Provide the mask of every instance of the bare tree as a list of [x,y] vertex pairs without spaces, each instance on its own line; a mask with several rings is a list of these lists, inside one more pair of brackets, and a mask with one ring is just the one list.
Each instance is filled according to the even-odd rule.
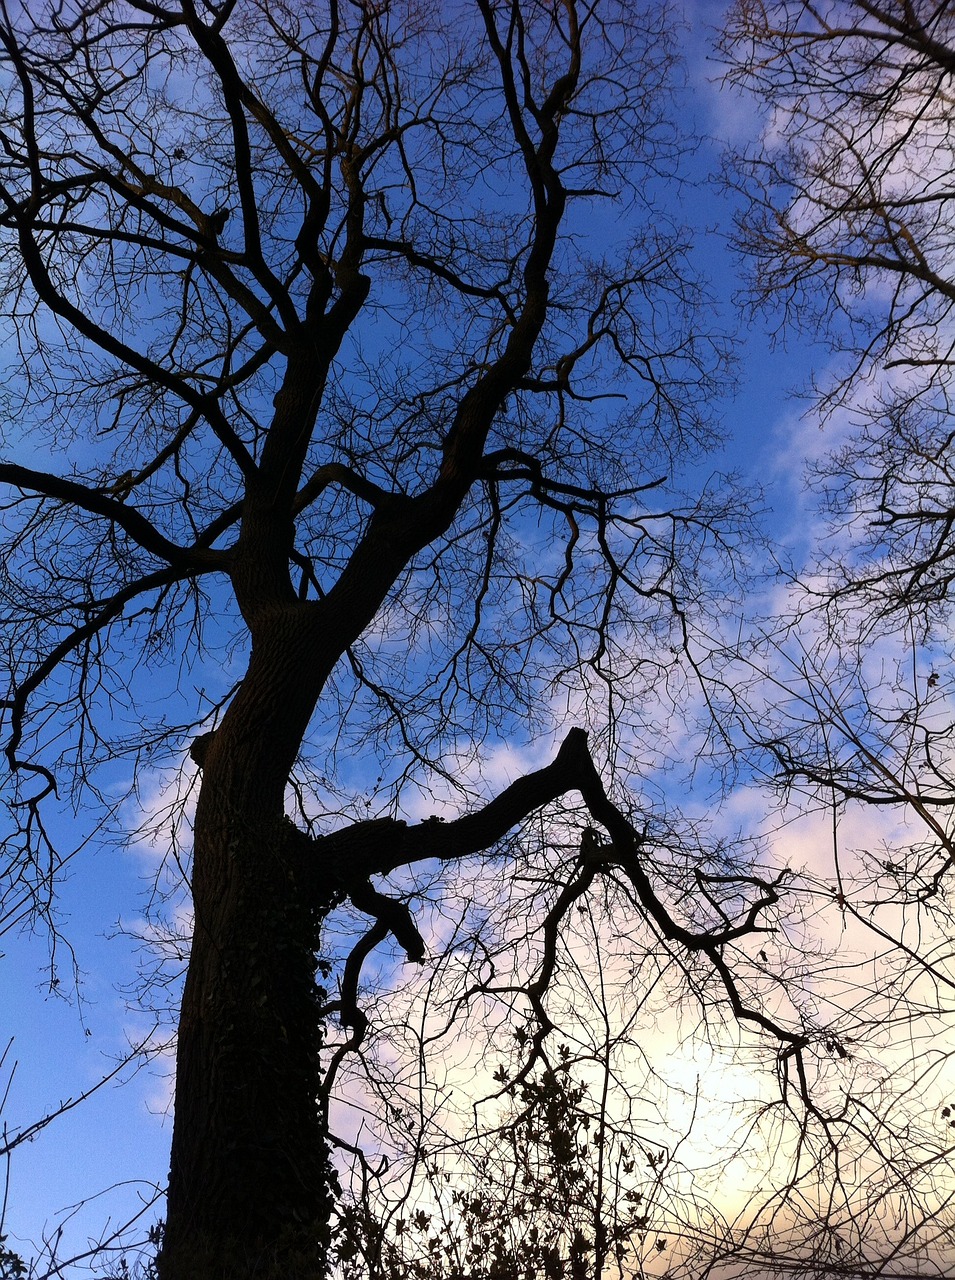
[[[805,885],[859,947],[879,976],[869,995],[848,997],[832,1049],[850,1055],[882,1025],[906,1026],[914,1050],[911,1062],[899,1068],[895,1103],[860,1084],[851,1095],[859,1131],[878,1113],[887,1142],[873,1166],[863,1207],[851,1197],[820,1209],[834,1266],[846,1266],[853,1232],[859,1270],[910,1265],[905,1250],[924,1248],[920,1266],[944,1270],[948,1207],[943,1180],[929,1185],[948,1160],[950,1067],[945,1046],[950,1037],[953,760],[951,748],[950,618],[953,544],[951,377],[955,226],[952,180],[955,19],[951,4],[902,0],[739,2],[732,9],[723,46],[732,78],[763,107],[761,135],[731,163],[731,177],[744,198],[738,241],[751,258],[751,301],[825,338],[835,358],[828,376],[818,379],[811,406],[838,441],[812,473],[828,520],[812,561],[793,588],[791,615],[774,621],[757,659],[759,699],[743,708],[739,686],[726,690],[763,764],[793,807],[826,815],[832,854]],[[873,1260],[861,1225],[884,1213],[901,1190],[908,1202],[895,1242],[883,1240]],[[923,1092],[937,1100],[919,1125],[904,1101]]]
[[734,162],[734,178],[746,198],[739,229],[741,246],[753,256],[752,297],[790,322],[828,339],[841,358],[831,376],[818,386],[823,411],[844,410],[859,430],[819,468],[818,478],[837,530],[849,531],[830,560],[831,590],[864,602],[882,614],[914,603],[923,622],[931,620],[950,593],[953,546],[950,386],[955,361],[951,312],[955,299],[955,207],[952,188],[955,25],[950,5],[932,0],[847,0],[821,5],[805,0],[743,3],[732,9],[724,45],[732,79],[758,97],[765,110],[764,136]]
[[953,190],[955,19],[949,4],[859,0],[822,6],[800,0],[734,6],[723,45],[735,81],[756,95],[765,109],[765,131],[748,152],[735,158],[733,172],[746,198],[739,243],[753,258],[753,299],[766,307],[781,305],[784,323],[807,324],[827,336],[839,361],[830,379],[817,388],[816,411],[842,415],[841,440],[814,472],[829,520],[817,557],[796,596],[796,643],[783,642],[786,663],[779,678],[791,701],[785,732],[776,721],[768,747],[782,777],[833,790],[841,801],[907,809],[924,829],[936,861],[931,871],[923,848],[904,871],[914,896],[938,894],[952,862],[948,812],[952,803],[947,626],[955,520],[952,479],[952,306],[955,299],[955,197]]
[[[0,239],[12,359],[5,444],[2,579],[12,826],[4,903],[11,914],[51,911],[61,861],[43,818],[54,792],[95,800],[101,768],[125,751],[139,764],[187,733],[199,774],[190,883],[195,923],[179,1021],[174,1136],[160,1272],[164,1279],[324,1274],[334,1193],[328,1153],[327,1080],[366,1029],[358,992],[363,962],[390,934],[414,962],[427,952],[410,906],[423,868],[433,896],[464,859],[490,850],[508,870],[527,864],[527,816],[576,791],[593,826],[539,887],[539,948],[520,984],[532,1021],[524,1073],[539,1067],[550,1027],[547,992],[563,917],[604,877],[614,878],[656,945],[679,957],[702,999],[772,1037],[782,1074],[806,1090],[802,1033],[761,1010],[726,958],[779,898],[771,876],[674,858],[604,789],[581,726],[570,727],[554,760],[453,821],[405,823],[387,806],[361,821],[340,797],[350,765],[383,759],[386,788],[440,774],[466,794],[467,764],[491,733],[553,729],[550,704],[586,706],[676,676],[711,562],[725,565],[741,535],[738,501],[720,491],[681,501],[671,485],[674,456],[708,443],[707,401],[726,355],[718,336],[698,330],[684,244],[651,200],[680,146],[664,109],[673,48],[659,6],[482,0],[455,7],[382,2],[317,7],[272,0],[74,0],[2,9],[3,110],[0,119]],[[345,903],[372,925],[335,960],[322,926]],[[242,674],[193,699],[186,673],[235,661]],[[348,1034],[323,1056],[323,1027],[334,1017]],[[387,894],[380,878],[401,872],[407,879]]]

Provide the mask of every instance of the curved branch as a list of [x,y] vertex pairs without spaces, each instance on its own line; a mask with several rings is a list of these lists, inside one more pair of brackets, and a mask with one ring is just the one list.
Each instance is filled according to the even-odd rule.
[[366,879],[350,888],[349,895],[354,905],[364,913],[372,916],[392,934],[405,951],[409,960],[420,963],[425,959],[425,945],[407,905],[376,890]]
[[193,576],[192,571],[164,568],[130,583],[104,602],[96,615],[72,631],[46,655],[44,659],[15,690],[11,698],[0,701],[0,708],[11,712],[11,734],[4,751],[12,769],[25,769],[46,778],[47,792],[55,790],[55,783],[51,774],[43,767],[18,758],[16,753],[23,736],[23,724],[27,703],[32,694],[52,673],[68,655],[119,616],[127,604],[138,596],[156,588],[169,586],[176,582]]
[[332,484],[338,484],[374,508],[380,507],[390,496],[389,492],[342,463],[328,463],[316,469],[297,493],[294,501],[293,514],[298,515],[312,503]]
[[[706,956],[725,991],[736,1018],[769,1033],[781,1043],[781,1060],[795,1059],[802,1093],[809,1096],[801,1056],[808,1037],[784,1027],[773,1018],[746,1004],[723,954],[724,946],[758,929],[759,914],[779,901],[779,881],[749,880],[760,889],[760,897],[750,905],[741,923],[697,932],[679,923],[656,892],[638,854],[645,837],[608,796],[589,750],[586,731],[571,729],[552,763],[515,781],[480,810],[447,823],[432,819],[412,826],[393,819],[375,819],[314,840],[302,835],[302,850],[306,852],[303,882],[313,893],[328,893],[328,875],[359,907],[377,918],[381,941],[390,930],[405,947],[408,928],[420,939],[405,907],[369,888],[368,878],[428,860],[450,863],[489,849],[531,813],[568,792],[578,790],[592,818],[610,834],[610,845],[588,842],[580,873],[563,891],[547,917],[546,936],[600,871],[620,869],[633,887],[637,902],[664,940]],[[540,1018],[548,970],[545,936],[545,968],[527,991]],[[546,1013],[541,1024],[542,1037],[548,1030]],[[354,895],[367,896],[368,908]]]
[[0,462],[0,483],[6,483],[20,490],[55,499],[103,517],[126,532],[141,548],[179,570],[199,571],[226,568],[226,553],[204,546],[182,547],[167,538],[135,508],[104,492],[72,480],[12,463]]

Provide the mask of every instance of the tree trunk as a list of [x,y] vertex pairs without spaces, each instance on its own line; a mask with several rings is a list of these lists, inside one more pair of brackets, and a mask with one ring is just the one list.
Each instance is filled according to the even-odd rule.
[[318,673],[306,629],[279,625],[257,639],[246,679],[207,749],[194,835],[194,935],[179,1024],[175,1115],[166,1230],[158,1264],[161,1280],[241,1280],[245,1277],[316,1280],[325,1274],[332,1190],[326,1136],[318,1105],[321,994],[314,978],[323,904],[314,867],[310,869],[308,893],[294,859],[302,853],[283,814],[284,787],[312,706]]

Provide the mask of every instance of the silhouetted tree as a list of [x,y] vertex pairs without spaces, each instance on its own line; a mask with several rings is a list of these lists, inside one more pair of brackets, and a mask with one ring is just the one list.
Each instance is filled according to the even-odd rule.
[[[412,913],[413,878],[385,893],[380,877],[430,867],[432,896],[464,858],[491,851],[507,870],[522,867],[521,822],[564,795],[578,792],[594,826],[538,887],[540,956],[521,984],[533,1024],[525,1071],[538,1066],[551,1020],[545,1003],[563,916],[604,876],[619,880],[657,947],[673,950],[706,998],[771,1036],[803,1087],[801,1032],[780,1026],[736,985],[728,956],[777,900],[775,883],[744,871],[668,860],[626,808],[608,797],[578,724],[549,763],[453,821],[410,824],[384,812],[356,822],[336,794],[335,764],[384,759],[389,780],[468,777],[465,760],[492,734],[552,730],[556,718],[675,676],[710,564],[733,551],[741,502],[718,492],[681,502],[670,486],[673,459],[708,441],[707,399],[721,377],[722,343],[698,325],[682,237],[653,206],[653,190],[682,145],[665,114],[672,45],[660,6],[483,0],[455,6],[379,1],[320,6],[272,0],[69,0],[1,11],[0,238],[11,354],[5,434],[2,580],[12,804],[6,908],[46,911],[55,893],[59,858],[46,833],[43,802],[60,786],[84,802],[96,794],[97,767],[126,751],[139,761],[187,731],[201,780],[193,825],[193,935],[179,1021],[174,1130],[161,1277],[322,1276],[334,1196],[323,1073],[323,1024],[335,1016],[359,1046],[367,1017],[358,1003],[362,962],[391,934],[415,962],[428,951]],[[321,928],[347,902],[372,923],[332,975]],[[185,672],[235,660],[245,671],[226,692],[186,707]],[[285,815],[297,761],[315,765],[297,823]]]
[[[756,301],[781,308],[785,320],[826,335],[837,357],[836,371],[818,389],[817,409],[826,417],[839,413],[838,444],[814,470],[829,524],[794,608],[804,613],[791,667],[797,687],[784,734],[769,745],[783,775],[834,790],[843,800],[909,808],[925,828],[939,860],[931,873],[923,852],[916,860],[918,893],[937,894],[952,858],[947,816],[953,797],[946,701],[951,695],[949,627],[955,519],[951,394],[955,355],[951,330],[955,292],[955,195],[951,181],[955,140],[951,81],[955,66],[955,25],[950,5],[892,0],[848,0],[823,6],[796,0],[776,4],[740,3],[733,9],[723,50],[732,61],[731,76],[765,107],[766,130],[733,165],[747,202],[740,224],[740,245],[755,259],[751,281]],[[901,653],[872,646],[885,638],[902,641]]]
[[951,81],[955,66],[955,27],[950,5],[932,0],[844,0],[819,6],[806,0],[754,3],[743,0],[732,9],[724,45],[732,79],[758,98],[764,109],[765,132],[734,164],[734,177],[746,196],[739,228],[740,244],[753,259],[752,298],[790,323],[830,342],[838,357],[834,370],[818,387],[823,412],[841,411],[856,427],[820,466],[816,475],[832,517],[835,547],[828,561],[829,593],[865,605],[869,618],[914,609],[924,626],[949,596],[955,550],[950,391],[955,358],[951,331],[955,291],[955,197],[951,182],[955,145]]
[[[955,518],[952,413],[955,204],[953,191],[955,20],[951,4],[917,0],[783,0],[779,3],[739,2],[732,9],[723,47],[733,80],[760,103],[762,128],[729,169],[744,199],[738,242],[751,259],[751,301],[828,342],[833,364],[813,389],[812,410],[836,440],[810,474],[827,518],[809,565],[796,574],[786,616],[766,623],[770,639],[754,661],[759,699],[745,704],[745,675],[726,693],[793,811],[821,810],[831,830],[831,857],[805,885],[840,923],[845,953],[870,954],[875,980],[846,999],[829,1042],[833,1054],[850,1057],[888,1025],[904,1026],[917,1056],[897,1061],[891,1088],[874,1078],[846,1092],[847,1117],[857,1115],[860,1135],[875,1114],[896,1154],[875,1142],[864,1213],[848,1187],[820,1213],[825,1262],[846,1267],[853,1246],[858,1275],[892,1265],[948,1270],[945,1179],[950,1105],[951,890],[955,764],[952,753],[951,597]],[[872,1248],[867,1222],[885,1216],[897,1193],[905,1196],[905,1232]],[[926,1095],[942,1105],[917,1109]]]
[[666,1155],[642,1144],[638,1136],[611,1122],[565,1062],[508,1090],[512,1103],[493,1135],[468,1150],[464,1169],[431,1157],[428,1162],[430,1200],[403,1208],[385,1228],[358,1203],[343,1218],[335,1254],[346,1276],[380,1275],[434,1279],[457,1275],[475,1277],[539,1276],[554,1280],[570,1277],[596,1277],[623,1265],[632,1267],[638,1254],[664,1240],[650,1225],[660,1218],[658,1160],[662,1165]]

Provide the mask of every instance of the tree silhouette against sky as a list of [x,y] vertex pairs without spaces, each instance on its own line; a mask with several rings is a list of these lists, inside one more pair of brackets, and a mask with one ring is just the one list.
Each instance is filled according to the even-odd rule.
[[[586,718],[605,728],[616,697],[669,677],[686,652],[709,565],[730,563],[747,524],[741,500],[713,485],[689,502],[673,493],[673,460],[710,442],[707,400],[720,384],[726,345],[699,323],[681,232],[653,207],[654,186],[678,159],[681,143],[665,114],[672,41],[658,9],[483,1],[457,8],[389,4],[94,2],[6,11],[0,28],[5,72],[0,192],[6,300],[19,352],[0,479],[5,488],[8,761],[16,784],[8,905],[16,912],[27,889],[41,913],[55,896],[58,857],[42,815],[58,786],[95,798],[98,768],[121,752],[149,759],[183,728],[145,720],[157,683],[181,706],[183,673],[242,654],[248,667],[224,696],[186,708],[201,785],[194,817],[191,890],[195,924],[178,1028],[175,1122],[161,1276],[322,1275],[334,1195],[322,1072],[322,1024],[334,1016],[359,1044],[366,1024],[358,996],[362,962],[391,934],[411,961],[427,960],[410,895],[373,881],[407,867],[448,866],[497,847],[506,868],[521,867],[522,840],[501,841],[541,808],[573,792],[595,825],[542,889],[540,961],[521,983],[533,1026],[524,1073],[537,1064],[551,1026],[546,1000],[562,918],[600,876],[621,879],[637,916],[693,972],[700,956],[718,1001],[772,1038],[802,1084],[801,1033],[776,1024],[737,988],[726,948],[758,927],[778,889],[753,873],[666,872],[666,848],[653,848],[629,807],[609,799],[587,746]],[[334,792],[309,794],[295,824],[285,814],[312,733],[330,759],[377,751],[396,783],[459,771],[461,744],[553,729],[562,700],[569,729],[553,760],[452,821],[410,824],[387,814],[343,824]],[[333,976],[321,960],[323,921],[347,900],[372,923]],[[701,891],[685,904],[683,874]]]
[[[56,941],[58,882],[83,866],[56,835],[65,801],[109,824],[139,778],[170,764],[192,780],[191,856],[182,863],[195,921],[178,1023],[175,1116],[167,1209],[157,1264],[163,1280],[325,1275],[334,1222],[347,1234],[367,1205],[337,1213],[331,1093],[401,1002],[401,955],[443,981],[457,964],[446,1024],[465,1029],[492,1005],[513,1051],[493,1079],[517,1106],[511,1131],[525,1158],[586,1132],[587,1069],[615,1074],[610,1007],[653,1015],[648,973],[662,973],[705,1044],[735,1023],[741,1043],[765,1047],[790,1137],[777,1144],[782,1179],[711,1249],[767,1269],[784,1234],[801,1266],[881,1266],[883,1206],[902,1198],[931,1230],[943,1144],[918,1117],[919,1089],[880,1092],[892,1072],[851,1067],[866,1035],[878,1046],[885,972],[907,1028],[941,1016],[918,983],[944,981],[947,959],[934,948],[950,861],[948,727],[934,717],[948,686],[933,671],[904,719],[905,680],[880,691],[856,679],[901,614],[930,635],[950,592],[948,174],[937,156],[951,141],[945,5],[834,4],[736,5],[726,48],[777,124],[737,166],[760,300],[779,299],[852,354],[824,403],[841,411],[880,363],[906,370],[881,383],[857,441],[827,471],[836,522],[853,530],[811,607],[799,677],[751,692],[761,653],[741,645],[739,586],[755,541],[755,498],[703,468],[731,356],[694,274],[672,194],[688,149],[670,97],[678,45],[660,5],[639,12],[622,0],[472,0],[471,4],[79,1],[0,8],[0,241],[8,358],[0,463],[6,738],[11,792],[0,903],[5,921],[46,921]],[[658,709],[669,704],[694,752],[701,741],[748,784],[763,770],[834,806],[860,799],[929,815],[927,842],[892,860],[866,853],[838,882],[770,873],[739,844],[699,844],[664,806]],[[632,946],[632,983],[604,999],[601,1052],[562,1060],[554,1033],[575,1016],[564,987],[594,909],[590,940],[609,976]],[[797,920],[822,904],[875,932],[887,948],[867,987],[833,946],[829,983],[853,973],[853,1008],[831,997]],[[564,1252],[599,1271],[610,1256],[604,1184],[577,1147],[560,1156],[588,1191]],[[813,685],[817,615],[841,642],[839,679]],[[507,1195],[492,1204],[501,1256],[554,1257],[534,1241],[511,1241]],[[549,763],[502,782],[492,760],[503,742]],[[878,922],[881,908],[927,922],[921,950]],[[380,1074],[378,1125],[386,1131],[400,1093]],[[632,1210],[614,1238],[624,1251],[646,1214]],[[532,1120],[539,1100],[571,1099],[556,1119]],[[484,1204],[469,1199],[461,1221],[477,1232]],[[871,275],[895,281],[888,298],[864,290]],[[379,1234],[378,1254],[400,1257],[395,1240]]]

